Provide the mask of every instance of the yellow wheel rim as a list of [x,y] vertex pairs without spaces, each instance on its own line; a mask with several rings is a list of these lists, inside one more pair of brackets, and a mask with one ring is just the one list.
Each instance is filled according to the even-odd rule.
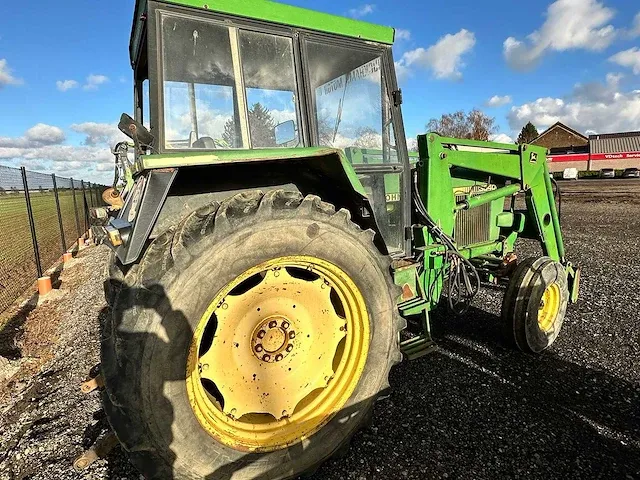
[[333,264],[317,258],[305,256],[292,256],[271,260],[248,270],[224,287],[215,297],[196,328],[187,363],[187,389],[190,402],[198,421],[209,434],[224,444],[241,451],[266,452],[286,447],[307,438],[324,426],[346,403],[351,396],[364,370],[369,347],[370,330],[365,302],[359,290],[346,273]]
[[541,301],[540,307],[538,313],[538,323],[541,330],[548,332],[552,330],[560,310],[561,298],[561,291],[559,285],[555,283],[549,286],[544,292]]

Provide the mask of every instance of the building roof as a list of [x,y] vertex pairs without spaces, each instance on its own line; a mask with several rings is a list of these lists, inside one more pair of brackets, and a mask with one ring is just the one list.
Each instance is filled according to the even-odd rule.
[[552,132],[554,129],[559,128],[563,129],[574,135],[581,137],[586,141],[589,141],[588,137],[581,133],[577,131],[558,121],[547,129],[534,140],[530,143],[535,144],[540,140],[546,135]]
[[[361,39],[390,45],[394,43],[395,32],[393,28],[347,18],[266,0],[157,0],[158,2],[193,8],[203,11],[209,11],[257,20],[287,25],[294,27]],[[132,37],[138,29],[137,25],[141,23],[141,13],[145,11],[148,0],[136,0],[135,14]]]
[[609,134],[597,134],[589,136],[591,154],[634,152],[640,152],[640,131],[636,132],[628,132]]

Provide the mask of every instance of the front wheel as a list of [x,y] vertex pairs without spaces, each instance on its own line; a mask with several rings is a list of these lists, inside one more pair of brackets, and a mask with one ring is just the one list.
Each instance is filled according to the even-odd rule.
[[290,478],[310,471],[346,445],[369,412],[375,399],[388,385],[389,368],[401,359],[397,336],[404,323],[398,316],[388,258],[374,247],[372,232],[363,231],[351,222],[347,210],[338,211],[315,196],[303,198],[296,192],[245,193],[197,211],[175,229],[154,240],[138,265],[112,284],[114,314],[105,331],[101,356],[106,385],[104,400],[108,418],[135,465],[149,478]]
[[560,332],[566,312],[569,300],[569,291],[566,271],[562,265],[548,257],[528,258],[518,265],[511,277],[502,303],[502,318],[507,331],[507,335],[521,351],[532,353],[539,353],[548,348],[554,343]]

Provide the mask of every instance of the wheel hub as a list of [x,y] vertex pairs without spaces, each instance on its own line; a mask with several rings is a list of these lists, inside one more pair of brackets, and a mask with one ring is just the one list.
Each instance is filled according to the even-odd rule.
[[334,265],[313,257],[283,257],[252,268],[231,282],[216,295],[195,331],[187,368],[187,390],[193,410],[200,423],[214,438],[236,449],[250,451],[271,451],[295,443],[317,431],[343,407],[356,387],[366,363],[369,345],[369,325],[365,302],[358,288],[344,272]]
[[283,361],[295,349],[295,331],[292,327],[291,321],[284,317],[280,316],[275,316],[265,320],[257,326],[252,336],[251,346],[254,354],[261,361],[269,363],[274,363]]
[[555,283],[548,286],[542,296],[538,314],[538,323],[541,330],[547,333],[552,330],[556,319],[560,311],[561,297],[560,287]]

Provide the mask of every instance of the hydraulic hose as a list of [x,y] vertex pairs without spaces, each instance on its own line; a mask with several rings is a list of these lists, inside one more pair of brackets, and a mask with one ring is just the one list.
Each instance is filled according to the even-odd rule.
[[447,278],[448,286],[448,307],[454,313],[460,315],[465,313],[469,308],[473,299],[477,295],[480,285],[480,279],[477,270],[473,264],[459,252],[452,238],[446,235],[429,214],[419,194],[417,171],[414,172],[412,193],[414,204],[419,215],[432,236],[443,244],[446,248],[444,256],[445,267],[449,269]]

